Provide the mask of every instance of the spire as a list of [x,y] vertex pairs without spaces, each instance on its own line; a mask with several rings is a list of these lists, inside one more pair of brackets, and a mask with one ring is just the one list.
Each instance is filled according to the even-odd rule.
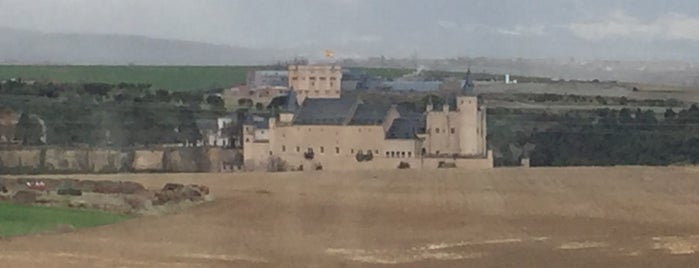
[[426,107],[426,112],[430,112],[433,111],[434,107],[433,100],[432,102],[432,97],[430,96],[428,96],[428,101]]
[[469,68],[464,78],[464,84],[462,88],[462,94],[467,96],[474,95],[475,95],[474,90],[475,86],[473,81],[471,77],[471,72],[470,68]]
[[296,95],[295,91],[292,87],[288,94],[287,98],[287,102],[285,106],[285,112],[295,112],[298,108],[297,98]]

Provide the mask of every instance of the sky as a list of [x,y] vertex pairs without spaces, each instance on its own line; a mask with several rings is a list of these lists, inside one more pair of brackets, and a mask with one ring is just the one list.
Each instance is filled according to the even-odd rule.
[[363,57],[383,55],[394,57],[449,57],[466,56],[548,58],[673,59],[699,59],[699,0],[472,0],[30,0],[0,0],[0,27],[14,28],[54,33],[126,34],[256,48],[269,48],[308,53],[330,49],[339,57]]

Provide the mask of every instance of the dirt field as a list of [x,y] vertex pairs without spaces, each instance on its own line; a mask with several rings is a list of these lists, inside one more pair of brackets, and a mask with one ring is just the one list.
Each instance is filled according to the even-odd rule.
[[0,241],[0,267],[399,267],[696,267],[699,259],[699,212],[699,168],[566,168],[562,169],[499,169],[484,171],[405,171],[345,173],[301,173],[220,175],[216,174],[140,175],[103,176],[99,179],[129,179],[157,188],[167,181],[200,183],[211,187],[217,200],[179,214],[141,218],[114,225],[60,234],[14,238]]

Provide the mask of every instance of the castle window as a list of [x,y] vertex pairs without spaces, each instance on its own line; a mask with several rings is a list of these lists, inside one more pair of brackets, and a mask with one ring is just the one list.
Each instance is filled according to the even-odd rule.
[[406,152],[401,152],[401,157],[404,158],[406,157]]
[[320,148],[320,153],[324,153],[324,148],[322,145]]
[[396,154],[393,150],[390,155],[391,155],[391,158],[393,158],[397,155]]
[[387,159],[390,155],[390,154],[387,150],[386,155]]
[[375,154],[379,155],[377,154],[379,154],[379,150],[375,150]]
[[324,77],[319,77],[320,80],[325,80],[328,78]]
[[436,128],[435,131],[436,134],[439,134],[440,133],[440,129],[438,128]]
[[250,142],[250,139],[248,138],[246,138],[245,142],[248,143]]
[[309,80],[315,81],[316,79],[316,77],[309,77]]
[[[311,82],[311,86],[315,86],[315,82]],[[316,91],[316,94],[318,94],[318,91]]]
[[325,93],[327,95],[331,94],[330,93],[330,90],[326,90]]
[[[321,93],[320,92],[319,90],[315,90],[315,94],[317,95]],[[313,85],[315,85],[314,83]]]
[[298,146],[297,145],[296,150],[297,153],[300,152],[300,147]]
[[269,151],[269,155],[272,156],[273,154],[273,152],[271,151]]
[[412,152],[408,152],[408,157],[411,158],[412,158]]
[[455,134],[455,128],[451,128],[451,134]]
[[340,154],[340,148],[338,147],[335,148],[336,154]]
[[438,149],[436,152],[436,155],[440,155],[440,151]]
[[292,77],[292,80],[296,81],[297,79],[298,81],[298,77]]
[[338,90],[337,89],[335,93],[337,94],[340,94],[340,91]]
[[354,154],[355,150],[354,152],[354,149],[351,149],[351,154]]
[[332,82],[330,82],[330,86],[333,87],[334,85],[334,83]]
[[284,144],[282,147],[282,152],[286,152],[286,147]]

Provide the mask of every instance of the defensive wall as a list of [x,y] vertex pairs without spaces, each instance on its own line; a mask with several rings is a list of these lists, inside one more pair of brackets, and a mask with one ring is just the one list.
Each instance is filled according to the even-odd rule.
[[231,172],[242,168],[242,155],[239,150],[216,148],[180,148],[149,148],[127,149],[97,148],[66,148],[49,146],[33,147],[11,146],[1,146],[0,151],[0,174],[56,174],[79,173],[108,173],[131,172]]

